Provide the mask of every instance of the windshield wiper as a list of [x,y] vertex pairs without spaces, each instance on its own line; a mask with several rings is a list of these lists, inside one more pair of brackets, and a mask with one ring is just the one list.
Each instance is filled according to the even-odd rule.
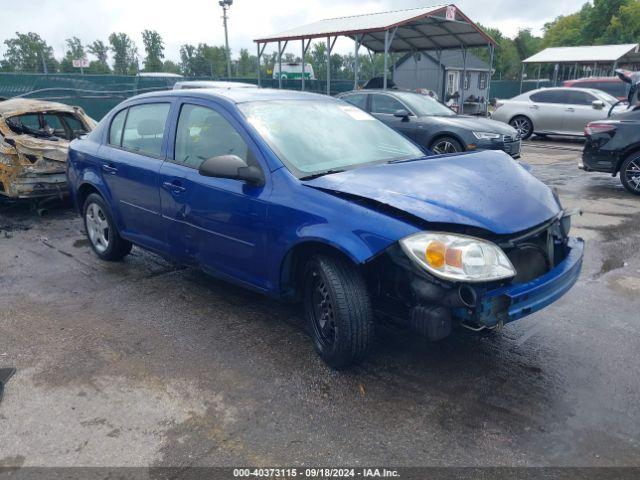
[[323,171],[319,172],[309,175],[302,177],[300,177],[300,180],[310,180],[321,177],[326,175],[338,173],[341,173],[345,171],[344,169],[330,169]]

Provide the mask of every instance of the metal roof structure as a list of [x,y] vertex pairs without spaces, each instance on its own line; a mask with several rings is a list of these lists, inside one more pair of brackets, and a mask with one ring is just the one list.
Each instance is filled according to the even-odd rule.
[[[443,51],[460,48],[463,59],[463,71],[466,71],[467,49],[475,47],[488,47],[492,64],[496,42],[473,22],[453,4],[422,7],[403,10],[349,16],[322,20],[254,40],[257,45],[258,82],[261,86],[260,69],[261,58],[268,43],[278,43],[278,72],[282,72],[282,56],[289,42],[301,41],[302,76],[301,81],[302,91],[305,87],[304,67],[306,54],[313,39],[326,39],[327,82],[327,94],[331,94],[330,62],[331,54],[337,38],[342,36],[355,40],[355,71],[354,88],[358,87],[359,63],[359,48],[363,46],[373,53],[384,53],[383,85],[386,90],[388,81],[388,54],[394,52],[418,52],[427,50],[436,51],[439,59]],[[278,75],[280,89],[282,87],[282,75]],[[464,98],[464,85],[461,81],[462,98]]]
[[386,51],[391,52],[403,52],[438,49],[450,49],[464,47],[476,47],[496,44],[494,40],[477,26],[454,5],[438,5],[411,9],[327,19],[254,40],[257,43],[266,43],[329,37],[345,36],[357,40],[359,36],[361,45],[376,53],[385,52],[385,32],[394,29],[395,33]]
[[639,44],[624,44],[620,45],[582,46],[574,47],[560,47],[548,48],[524,60],[523,63],[590,63],[599,62],[614,63],[619,61],[626,56],[634,53],[638,53],[639,48]]

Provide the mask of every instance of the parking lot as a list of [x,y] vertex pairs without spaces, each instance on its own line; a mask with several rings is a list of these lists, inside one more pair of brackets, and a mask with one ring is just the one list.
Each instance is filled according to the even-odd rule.
[[617,178],[577,170],[581,143],[544,140],[528,142],[522,156],[537,177],[558,190],[566,208],[580,207],[585,214],[574,218],[574,234],[587,240],[584,270],[578,283],[564,298],[545,310],[506,327],[500,334],[477,334],[465,331],[433,345],[405,332],[381,330],[376,353],[363,365],[343,373],[332,371],[315,355],[297,310],[173,264],[137,248],[123,263],[101,263],[88,247],[80,218],[69,208],[49,208],[42,216],[19,206],[0,207],[0,366],[15,366],[19,370],[8,386],[0,410],[0,466],[210,466],[264,465],[515,466],[631,466],[640,464],[640,200],[624,191]]

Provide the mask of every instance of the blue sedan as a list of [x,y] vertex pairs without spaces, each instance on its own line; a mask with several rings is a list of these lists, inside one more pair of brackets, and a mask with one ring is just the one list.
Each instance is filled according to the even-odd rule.
[[147,94],[128,99],[109,113],[89,135],[71,144],[67,168],[70,191],[84,222],[92,248],[102,260],[122,260],[131,250],[133,244],[270,296],[302,303],[316,351],[331,366],[339,369],[363,360],[373,345],[375,326],[384,321],[403,325],[431,340],[445,338],[456,324],[475,330],[494,329],[543,308],[562,296],[576,282],[582,263],[583,241],[569,237],[570,220],[554,193],[503,152],[490,151],[429,158],[418,146],[360,109],[330,97],[287,91],[241,89],[233,90],[180,90]]

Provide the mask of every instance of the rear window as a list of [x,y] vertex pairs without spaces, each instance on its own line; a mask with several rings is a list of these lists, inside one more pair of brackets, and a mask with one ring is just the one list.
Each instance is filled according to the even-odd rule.
[[126,120],[124,130],[122,134],[122,148],[143,154],[159,157],[162,152],[162,145],[166,122],[170,108],[170,103],[159,103],[155,104],[145,104],[130,107]]

